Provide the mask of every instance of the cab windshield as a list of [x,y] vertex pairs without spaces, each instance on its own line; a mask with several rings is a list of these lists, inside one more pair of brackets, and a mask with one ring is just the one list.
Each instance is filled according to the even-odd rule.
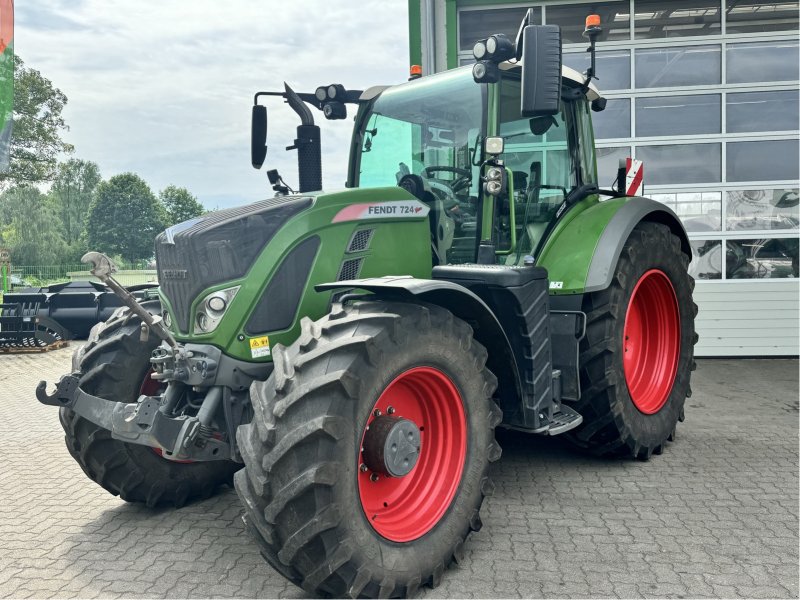
[[432,229],[437,262],[457,263],[474,261],[477,246],[480,148],[485,126],[485,87],[474,83],[470,68],[460,68],[389,88],[378,97],[362,120],[357,187],[381,187],[399,185],[405,176],[421,177],[431,211]]

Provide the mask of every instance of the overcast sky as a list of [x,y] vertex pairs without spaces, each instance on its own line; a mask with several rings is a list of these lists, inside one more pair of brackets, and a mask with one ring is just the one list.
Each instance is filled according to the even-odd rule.
[[[283,150],[293,142],[298,118],[279,98],[269,101],[269,149],[264,169],[256,171],[249,164],[250,109],[255,90],[281,90],[284,79],[297,91],[313,92],[319,84],[343,83],[349,90],[404,81],[408,72],[407,0],[62,0],[23,0],[15,3],[15,52],[30,66],[37,69],[69,98],[64,114],[70,129],[64,137],[76,147],[74,156],[98,162],[104,178],[126,171],[138,172],[156,192],[169,184],[187,187],[209,208],[232,206],[272,196],[264,171],[276,166],[290,185],[297,183],[296,153]],[[315,109],[314,118],[322,127],[324,188],[343,188],[352,119],[328,122]]]

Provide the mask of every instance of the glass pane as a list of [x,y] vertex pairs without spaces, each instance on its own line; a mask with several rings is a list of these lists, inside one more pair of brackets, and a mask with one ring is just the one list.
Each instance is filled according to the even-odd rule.
[[705,143],[701,144],[690,144],[647,146],[637,146],[635,157],[644,161],[644,185],[662,185],[711,182],[719,182],[721,173],[721,145],[717,143]]
[[800,96],[797,91],[777,91],[773,92],[760,92],[728,93],[727,98],[727,132],[732,133],[763,131],[782,131],[797,130],[800,126]]
[[[630,89],[630,50],[598,52],[596,56],[596,68],[599,79],[595,82],[602,91],[625,89]],[[576,53],[564,53],[563,58],[563,64],[584,74],[589,67],[590,59],[589,54],[585,51]]]
[[797,163],[800,158],[800,146],[797,140],[772,140],[766,141],[731,142],[727,143],[727,181],[752,181],[797,180],[800,176],[800,168]]
[[620,161],[632,156],[631,147],[626,146],[622,147],[609,147],[596,149],[596,155],[598,179],[598,183],[600,187],[610,187],[616,180]]
[[662,0],[636,0],[634,4],[634,38],[643,39],[680,37],[700,35],[714,35],[721,33],[720,4],[719,0],[671,0],[667,3]]
[[721,97],[717,94],[705,95],[652,97],[636,98],[636,125],[637,137],[689,134],[721,133]]
[[360,134],[361,144],[359,188],[396,186],[404,176],[415,175],[424,181],[433,198],[434,205],[433,218],[439,222],[437,237],[437,253],[445,260],[453,263],[474,262],[478,234],[475,198],[481,185],[479,169],[471,159],[479,145],[483,132],[480,126],[486,109],[481,86],[476,86],[469,69],[455,69],[392,87],[378,96],[365,116]]
[[681,193],[666,193],[648,194],[649,197],[670,207],[681,219],[687,231],[693,232],[712,231],[720,231],[722,216],[722,192],[683,192]]
[[785,1],[769,2],[761,0],[726,0],[726,30],[728,34],[737,33],[761,33],[773,31],[789,31],[798,29],[798,1]]
[[629,138],[631,129],[630,124],[631,119],[630,104],[630,99],[624,98],[622,99],[609,99],[606,106],[605,110],[598,112],[592,112],[592,119],[594,127],[595,139],[619,138]]
[[776,278],[798,277],[798,238],[782,239],[726,240],[726,275],[727,279]]
[[[467,50],[471,51],[475,43],[480,39],[496,33],[505,33],[513,42],[518,31],[519,26],[527,11],[527,5],[522,7],[473,10],[464,10],[459,12],[459,46],[461,50]],[[535,22],[541,23],[541,8],[535,8]]]
[[720,46],[713,46],[690,46],[678,48],[667,48],[637,49],[635,54],[636,88],[717,84],[721,82],[721,69]]
[[630,8],[628,0],[622,1],[595,2],[554,6],[547,5],[545,17],[547,24],[555,24],[561,27],[562,43],[577,43],[586,44],[587,42],[583,35],[586,17],[591,14],[597,14],[601,17],[602,34],[598,37],[598,41],[614,40],[630,40]]
[[690,240],[690,244],[692,248],[693,257],[689,267],[689,274],[696,279],[722,279],[722,242],[719,240]]
[[726,214],[726,226],[728,230],[796,230],[800,221],[800,206],[798,198],[798,188],[793,189],[749,190],[728,191],[727,195]]
[[792,81],[800,79],[800,61],[798,57],[798,41],[786,41],[784,42],[758,42],[728,45],[726,53],[727,67],[727,83],[735,83],[786,81]]

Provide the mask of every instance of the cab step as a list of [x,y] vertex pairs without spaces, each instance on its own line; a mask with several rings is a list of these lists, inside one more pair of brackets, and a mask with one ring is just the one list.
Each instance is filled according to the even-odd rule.
[[583,417],[579,413],[563,404],[561,404],[559,411],[553,414],[552,418],[544,422],[542,426],[530,432],[536,434],[552,436],[558,435],[566,432],[576,427],[582,423]]

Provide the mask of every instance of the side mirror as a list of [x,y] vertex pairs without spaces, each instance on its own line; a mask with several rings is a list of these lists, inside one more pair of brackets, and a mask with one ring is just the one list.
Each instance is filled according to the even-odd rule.
[[521,114],[525,117],[534,117],[558,114],[559,110],[561,90],[562,49],[560,28],[555,25],[526,25],[522,32],[522,53]]
[[259,169],[263,165],[267,151],[266,143],[267,135],[267,110],[266,106],[260,105],[254,105],[252,109],[251,132],[251,163],[254,168]]

